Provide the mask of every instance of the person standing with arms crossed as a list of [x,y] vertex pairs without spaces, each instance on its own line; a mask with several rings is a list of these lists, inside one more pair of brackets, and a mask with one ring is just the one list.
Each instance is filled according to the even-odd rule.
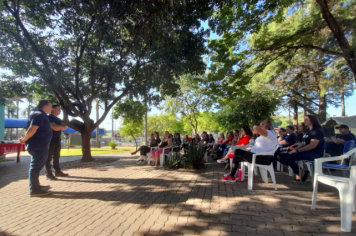
[[52,104],[47,100],[40,100],[36,110],[31,114],[28,120],[27,127],[28,129],[26,133],[24,138],[20,138],[20,143],[26,144],[26,148],[31,157],[29,172],[29,181],[30,197],[34,197],[46,195],[52,193],[47,190],[51,187],[47,186],[41,186],[39,182],[39,175],[47,160],[49,147],[50,142],[52,138],[52,130],[50,122],[47,116],[47,114],[51,113],[52,108]]
[[[57,177],[66,177],[69,175],[61,171],[59,162],[61,147],[61,136],[62,132],[61,131],[66,129],[67,127],[63,124],[62,120],[57,117],[61,112],[61,109],[59,105],[53,105],[52,108],[51,114],[48,115],[48,118],[51,123],[51,126],[53,135],[51,140],[50,143],[47,161],[45,166],[46,176],[48,180],[57,180],[56,176]],[[55,175],[53,175],[53,173],[51,169],[51,162],[53,158],[53,167],[55,170]]]

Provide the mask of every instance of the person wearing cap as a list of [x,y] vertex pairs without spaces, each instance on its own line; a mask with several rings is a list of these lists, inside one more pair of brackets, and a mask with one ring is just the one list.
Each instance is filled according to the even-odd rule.
[[344,124],[343,124],[338,127],[335,128],[338,129],[340,134],[336,134],[335,136],[328,138],[325,139],[326,145],[326,152],[325,156],[339,156],[343,154],[344,146],[345,142],[353,140],[356,141],[356,139],[355,135],[351,133],[348,126]]

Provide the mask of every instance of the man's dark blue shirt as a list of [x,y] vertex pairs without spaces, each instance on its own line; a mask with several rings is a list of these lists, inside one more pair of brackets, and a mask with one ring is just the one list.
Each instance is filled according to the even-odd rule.
[[27,148],[36,149],[41,149],[49,146],[49,144],[52,138],[52,130],[50,122],[45,112],[40,109],[35,110],[30,116],[28,120],[27,127],[28,128],[33,125],[34,126],[39,126],[39,127],[34,135],[29,139],[26,141]]
[[[326,146],[326,153],[330,154],[332,156],[338,156],[343,154],[344,146],[344,144],[337,144],[333,142],[328,142]],[[351,133],[348,133],[348,134],[341,135],[343,134],[338,134],[336,135],[336,139],[343,139],[346,143],[346,141],[350,141],[352,140],[356,141],[355,139],[355,135]]]
[[[61,140],[61,132],[62,134],[61,130],[59,131],[54,131],[53,129],[53,136],[51,142],[53,143],[60,142]],[[57,125],[61,125],[62,124],[62,120],[55,116],[51,114],[47,116],[49,117],[48,118],[51,123],[53,122],[54,123]]]

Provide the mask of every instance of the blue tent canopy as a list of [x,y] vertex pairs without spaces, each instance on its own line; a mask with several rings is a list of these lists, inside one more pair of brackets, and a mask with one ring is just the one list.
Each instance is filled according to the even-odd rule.
[[[62,131],[64,133],[77,133],[79,132],[71,128],[67,127],[67,129]],[[99,135],[104,135],[104,129],[99,129]],[[92,135],[96,135],[96,131],[95,129],[92,133]]]
[[[5,127],[3,128],[27,128],[27,124],[28,120],[26,119],[21,119],[9,118],[5,118]],[[67,133],[77,133],[79,132],[71,128],[67,127],[67,129],[62,131],[62,132]],[[104,135],[104,129],[99,129],[99,135]],[[96,135],[96,131],[95,129],[92,133],[92,135]]]
[[5,127],[3,128],[27,128],[27,124],[28,120],[26,119],[21,119],[9,118],[5,118]]

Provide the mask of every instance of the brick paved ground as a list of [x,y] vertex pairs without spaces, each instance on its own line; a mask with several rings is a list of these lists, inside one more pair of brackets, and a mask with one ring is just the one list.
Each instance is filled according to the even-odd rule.
[[[224,183],[220,181],[223,171],[221,164],[209,163],[206,171],[166,170],[149,166],[136,166],[134,158],[116,154],[122,159],[112,163],[85,169],[69,169],[70,178],[63,178],[59,181],[46,181],[43,174],[40,179],[42,185],[51,184],[55,195],[43,198],[30,198],[28,194],[28,185],[27,174],[29,157],[23,157],[20,163],[12,162],[0,163],[0,235],[195,235],[299,235],[356,235],[356,226],[354,222],[353,233],[348,234],[340,232],[340,218],[338,193],[333,189],[321,186],[318,197],[317,210],[310,210],[312,188],[309,181],[301,185],[295,182],[285,173],[277,173],[278,192],[273,190],[273,185],[262,183],[260,177],[254,177],[254,191],[248,191],[246,181],[235,183]],[[66,157],[62,161],[78,159],[78,157]],[[356,222],[356,213],[352,219]]]

